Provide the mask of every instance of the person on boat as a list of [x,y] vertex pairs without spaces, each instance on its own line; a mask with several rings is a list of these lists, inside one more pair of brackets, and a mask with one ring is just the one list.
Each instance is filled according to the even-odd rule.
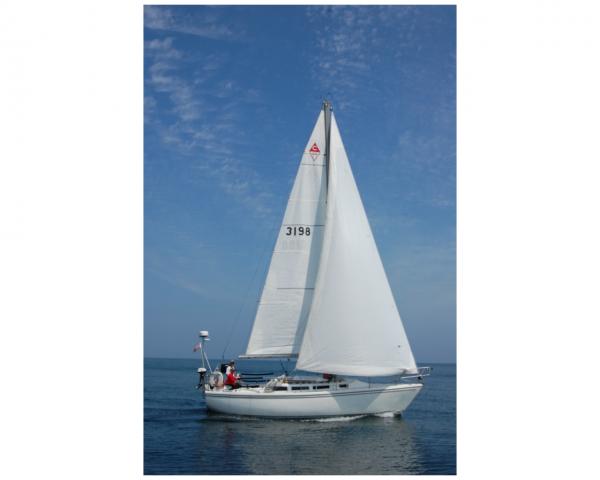
[[231,361],[228,367],[226,372],[225,385],[230,387],[231,389],[235,389],[240,387],[239,380],[239,376],[236,372],[235,367],[235,362]]

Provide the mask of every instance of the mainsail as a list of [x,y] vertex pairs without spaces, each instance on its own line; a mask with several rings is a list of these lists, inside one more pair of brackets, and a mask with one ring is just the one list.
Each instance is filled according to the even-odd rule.
[[347,157],[335,119],[332,114],[329,150],[330,155],[325,232],[319,264],[315,293],[304,335],[296,368],[300,370],[358,376],[383,376],[407,373],[416,373],[417,369],[367,218]]
[[305,149],[288,202],[258,307],[245,357],[293,357],[297,355],[313,296],[324,228],[325,204],[326,189],[325,184],[325,120],[323,110],[316,123]]

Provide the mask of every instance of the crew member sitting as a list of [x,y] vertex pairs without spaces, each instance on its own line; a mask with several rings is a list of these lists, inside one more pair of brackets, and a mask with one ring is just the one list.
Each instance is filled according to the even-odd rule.
[[236,374],[235,367],[235,362],[231,361],[227,369],[225,381],[225,385],[230,387],[232,389],[236,389],[240,387],[239,380],[239,375]]

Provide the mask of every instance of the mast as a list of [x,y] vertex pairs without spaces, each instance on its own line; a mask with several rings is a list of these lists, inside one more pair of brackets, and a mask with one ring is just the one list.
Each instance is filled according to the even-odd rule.
[[[332,104],[329,100],[325,99],[323,103],[324,118],[325,136],[325,148],[326,170],[326,177],[327,193],[329,189],[330,165],[330,148],[331,120]],[[325,200],[327,203],[327,195]]]

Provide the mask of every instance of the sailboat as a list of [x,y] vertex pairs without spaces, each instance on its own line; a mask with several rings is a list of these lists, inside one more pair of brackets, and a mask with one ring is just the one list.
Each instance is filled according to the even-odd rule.
[[[204,348],[200,348],[203,365],[199,370],[200,384],[208,410],[227,414],[287,418],[305,418],[388,413],[402,414],[423,387],[423,377],[431,373],[428,367],[417,367],[378,252],[348,159],[330,102],[326,99],[304,150],[273,253],[244,358],[296,358],[296,370],[313,374],[305,376],[280,375],[259,384],[229,388],[223,385],[223,369],[212,370]],[[203,344],[209,333],[203,330],[200,335]]]

